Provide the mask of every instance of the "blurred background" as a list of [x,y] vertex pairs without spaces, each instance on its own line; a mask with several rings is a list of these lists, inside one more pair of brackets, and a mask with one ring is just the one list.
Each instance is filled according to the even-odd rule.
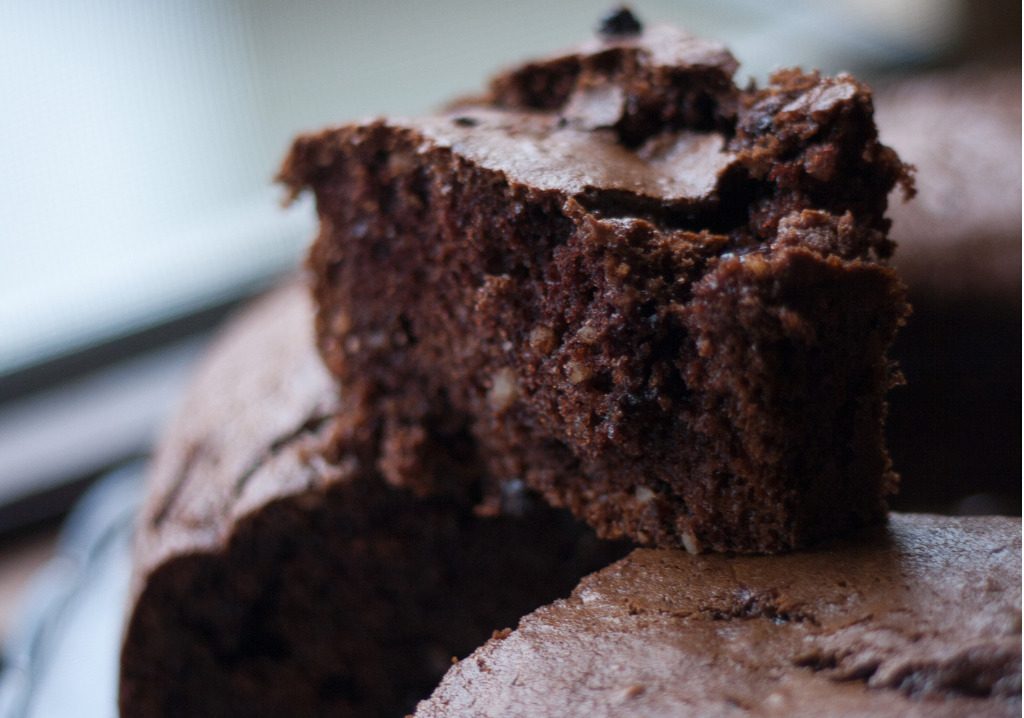
[[[191,0],[145,3],[124,0],[6,0],[0,4],[0,322],[0,637],[8,628],[25,577],[53,551],[54,524],[95,477],[133,457],[144,456],[210,333],[233,307],[296,268],[316,225],[309,201],[283,209],[272,177],[295,133],[372,115],[424,113],[449,97],[479,88],[490,73],[521,58],[552,51],[587,37],[610,3],[585,0],[498,2],[491,1]],[[905,371],[934,402],[924,419],[911,400],[894,398],[893,422],[901,436],[910,431],[922,440],[893,448],[897,467],[925,465],[935,480],[907,484],[912,508],[1020,512],[1020,3],[953,0],[724,1],[640,0],[631,5],[643,22],[671,22],[727,43],[741,62],[738,80],[764,79],[772,69],[792,65],[855,73],[904,101],[916,77],[940,79],[925,124],[946,115],[941,101],[972,81],[941,84],[945,76],[1004,77],[986,97],[1005,106],[1016,144],[995,153],[1002,194],[995,211],[1010,212],[998,229],[979,225],[970,231],[1006,234],[1015,246],[1005,290],[977,300],[958,294],[949,303],[973,308],[954,320],[923,320],[927,336],[998,314],[974,349],[936,374],[936,357],[962,351],[942,342],[907,348]],[[974,416],[937,398],[951,382],[963,386]],[[995,386],[1002,405],[976,399]],[[955,493],[966,471],[977,488]]]

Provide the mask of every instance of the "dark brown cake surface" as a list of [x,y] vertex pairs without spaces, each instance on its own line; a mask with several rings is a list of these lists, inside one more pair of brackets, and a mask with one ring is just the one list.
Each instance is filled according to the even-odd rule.
[[893,349],[908,383],[893,394],[889,423],[889,441],[895,467],[904,479],[894,505],[900,509],[1021,514],[1021,74],[1017,70],[971,69],[939,72],[904,78],[879,88],[876,100],[881,137],[917,168],[918,196],[910,203],[893,203],[893,236],[901,245],[893,266],[907,285],[914,312]]
[[418,706],[417,718],[544,717],[683,716],[1019,716],[1021,709],[1021,521],[1004,518],[955,518],[894,513],[888,527],[873,527],[850,539],[809,552],[775,557],[691,556],[679,551],[642,549],[582,581],[571,596],[534,612],[451,668],[432,697]]
[[[122,716],[280,715],[395,716],[410,710],[435,687],[453,656],[464,656],[491,635],[492,630],[569,591],[578,578],[622,555],[624,549],[599,542],[588,529],[524,492],[507,492],[500,517],[475,513],[472,487],[425,499],[387,486],[375,468],[375,445],[326,448],[340,421],[358,425],[358,418],[337,412],[337,389],[317,357],[312,338],[312,310],[305,287],[294,285],[266,299],[240,319],[214,346],[154,458],[147,501],[139,520],[132,597],[122,651],[120,705]],[[414,456],[406,468],[417,471]]]
[[295,192],[311,187],[317,198],[322,230],[309,255],[317,304],[317,339],[323,358],[383,440],[382,469],[390,482],[428,493],[450,479],[408,474],[401,465],[409,451],[427,457],[457,437],[473,446],[495,497],[504,483],[523,481],[609,536],[693,550],[780,551],[881,519],[896,481],[882,442],[884,394],[897,377],[885,354],[906,312],[902,286],[882,261],[891,253],[884,213],[890,188],[907,180],[903,164],[876,139],[870,92],[852,77],[780,72],[762,89],[738,90],[731,78],[737,64],[723,47],[668,28],[634,34],[606,36],[569,53],[523,65],[496,78],[485,95],[460,101],[439,116],[347,126],[297,140],[280,176]]

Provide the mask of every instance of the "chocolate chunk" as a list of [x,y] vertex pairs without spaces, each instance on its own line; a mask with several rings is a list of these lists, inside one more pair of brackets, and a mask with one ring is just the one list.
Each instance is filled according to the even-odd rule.
[[613,9],[601,19],[597,32],[603,37],[612,38],[641,34],[643,30],[641,23],[627,6],[620,6]]

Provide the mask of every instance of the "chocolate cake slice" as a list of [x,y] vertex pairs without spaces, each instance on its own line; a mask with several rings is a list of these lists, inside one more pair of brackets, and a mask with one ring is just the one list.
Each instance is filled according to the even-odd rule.
[[322,227],[309,256],[317,308],[317,343],[328,366],[383,439],[382,471],[391,483],[428,493],[448,476],[405,472],[404,456],[430,456],[458,436],[470,437],[486,468],[489,497],[500,497],[503,484],[521,481],[586,520],[604,536],[700,550],[781,551],[884,518],[885,499],[897,486],[881,436],[886,392],[899,376],[885,354],[907,312],[903,287],[884,262],[893,250],[884,213],[891,188],[909,184],[906,166],[877,140],[870,91],[852,77],[781,71],[762,88],[738,89],[731,79],[737,64],[723,47],[663,26],[638,32],[633,23],[615,22],[601,37],[575,51],[521,66],[497,77],[483,96],[466,99],[433,117],[371,121],[298,138],[279,176],[296,193],[308,188],[315,193]]
[[451,668],[431,698],[420,705],[415,718],[561,716],[569,718],[716,716],[727,717],[780,716],[1007,717],[1021,714],[1021,520],[997,517],[955,518],[894,513],[888,528],[877,527],[815,551],[775,557],[690,556],[680,551],[643,549],[583,580],[570,597],[535,611]]
[[[623,555],[624,548],[597,540],[589,529],[523,491],[507,491],[500,517],[473,511],[479,494],[468,481],[425,499],[387,485],[377,471],[374,444],[326,445],[343,421],[357,427],[359,418],[339,411],[335,385],[321,364],[312,340],[312,310],[305,287],[294,285],[262,301],[225,334],[207,359],[155,457],[147,499],[139,520],[131,602],[124,639],[120,675],[120,707],[122,716],[332,715],[339,716],[403,715],[429,694],[455,656],[464,656],[501,626],[541,604],[567,594],[580,577]],[[471,459],[451,454],[449,466]]]

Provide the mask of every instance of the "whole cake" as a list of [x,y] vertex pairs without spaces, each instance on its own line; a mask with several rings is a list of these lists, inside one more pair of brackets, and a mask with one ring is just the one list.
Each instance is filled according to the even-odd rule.
[[688,549],[772,552],[791,549],[861,525],[881,522],[896,481],[883,441],[884,394],[900,378],[886,352],[908,310],[902,285],[884,262],[892,250],[885,211],[890,190],[899,183],[909,192],[907,170],[892,151],[878,143],[869,89],[851,77],[781,71],[763,88],[739,89],[731,80],[737,63],[723,47],[662,26],[644,31],[635,20],[606,24],[600,37],[574,51],[526,64],[496,77],[483,96],[461,100],[437,116],[351,125],[297,139],[280,175],[296,194],[308,187],[315,193],[322,227],[309,257],[317,306],[317,343],[326,364],[345,387],[344,399],[381,434],[386,478],[428,493],[448,478],[407,471],[408,455],[431,456],[458,436],[475,446],[494,501],[504,484],[521,481],[589,522],[601,535]]
[[893,265],[907,285],[914,312],[893,349],[908,382],[892,395],[889,442],[896,470],[905,478],[895,506],[940,511],[981,511],[1021,514],[1021,74],[1016,70],[969,69],[907,78],[879,87],[876,104],[881,137],[917,168],[918,195],[913,202],[894,205],[892,235],[901,245]]
[[279,291],[242,316],[221,338],[202,367],[154,459],[146,503],[139,518],[132,595],[120,666],[120,709],[123,716],[332,715],[357,716],[400,715],[429,694],[455,655],[465,655],[491,635],[492,628],[511,622],[542,603],[566,594],[580,577],[624,554],[624,548],[598,541],[588,529],[522,491],[506,493],[499,516],[473,510],[480,493],[469,483],[451,485],[449,492],[424,499],[386,484],[377,468],[374,444],[326,445],[344,421],[357,426],[360,418],[338,413],[337,389],[319,360],[312,341],[312,311],[306,288],[295,284]]
[[569,598],[541,608],[451,668],[432,697],[419,705],[415,718],[464,718],[562,716],[567,718],[725,716],[895,716],[946,717],[1019,716],[1021,712],[1021,526],[1018,518],[961,518],[893,514],[888,528],[872,528],[850,539],[810,552],[774,557],[691,556],[679,551],[642,549],[582,581]]

